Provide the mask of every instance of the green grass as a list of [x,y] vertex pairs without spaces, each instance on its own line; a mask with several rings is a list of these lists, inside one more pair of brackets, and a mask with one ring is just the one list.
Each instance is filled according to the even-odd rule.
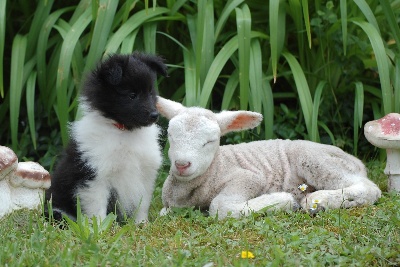
[[[44,221],[39,211],[17,211],[0,221],[0,237],[2,241],[2,248],[0,252],[0,264],[11,266],[203,266],[209,262],[214,266],[395,266],[400,264],[400,195],[384,193],[382,198],[373,206],[341,210],[332,210],[320,213],[313,217],[301,212],[284,213],[280,212],[266,216],[258,214],[239,219],[226,219],[221,221],[205,216],[198,211],[190,209],[176,209],[173,214],[163,217],[157,216],[161,206],[161,186],[166,174],[162,173],[159,179],[150,211],[150,223],[137,226],[131,221],[124,225],[120,225],[112,221],[113,217],[103,225],[103,231],[86,226],[84,222],[77,228],[72,225],[63,230],[57,225]],[[368,164],[371,179],[385,190],[387,180],[382,171],[384,167],[381,163],[373,162]],[[256,258],[250,259],[242,259],[239,254],[243,251],[251,251]]]

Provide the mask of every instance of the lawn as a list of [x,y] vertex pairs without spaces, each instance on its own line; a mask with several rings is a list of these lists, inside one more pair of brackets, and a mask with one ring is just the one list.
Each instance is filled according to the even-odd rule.
[[[303,212],[278,212],[271,214],[254,214],[246,218],[220,220],[205,216],[201,212],[191,209],[175,209],[173,214],[163,217],[157,216],[161,206],[161,189],[166,173],[161,173],[151,207],[149,223],[137,226],[131,221],[123,225],[117,224],[111,214],[99,228],[88,225],[84,218],[76,223],[63,223],[59,225],[44,221],[40,211],[18,211],[0,221],[0,234],[3,245],[0,251],[0,265],[5,266],[166,266],[400,266],[400,195],[385,192],[380,200],[373,206],[343,210],[331,210],[320,213],[313,217]],[[384,164],[373,162],[368,165],[370,178],[386,191],[387,178],[382,172]],[[241,251],[250,251],[255,258],[242,258]]]

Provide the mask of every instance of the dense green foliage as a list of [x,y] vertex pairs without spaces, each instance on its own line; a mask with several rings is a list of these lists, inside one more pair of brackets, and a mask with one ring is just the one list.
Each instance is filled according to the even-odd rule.
[[263,113],[265,118],[262,127],[252,133],[228,137],[228,141],[273,138],[307,139],[337,145],[354,154],[361,150],[363,158],[371,158],[375,155],[363,136],[362,123],[393,111],[400,112],[400,31],[399,27],[400,1],[379,0],[333,1],[283,0],[266,2],[261,0],[197,1],[178,0],[156,1],[115,1],[111,0],[39,1],[0,1],[0,145],[10,145],[22,158],[39,160],[45,167],[51,167],[55,156],[68,139],[67,123],[78,118],[77,99],[82,78],[103,57],[111,53],[129,53],[136,49],[162,55],[169,66],[169,78],[159,80],[160,95],[191,105],[207,106],[215,110],[228,109],[249,109]]
[[[160,178],[150,211],[150,223],[137,226],[131,221],[124,225],[117,225],[112,214],[98,227],[88,224],[84,217],[76,223],[69,223],[65,229],[60,229],[58,225],[46,222],[37,211],[20,211],[0,220],[0,238],[2,242],[0,253],[0,264],[4,266],[200,266],[247,266],[398,266],[400,262],[400,195],[386,194],[373,206],[322,212],[313,217],[301,212],[279,212],[266,215],[256,214],[240,219],[226,219],[221,221],[205,216],[198,211],[189,209],[175,209],[173,214],[163,217],[157,216],[161,206],[160,189],[165,173]],[[381,186],[386,183],[386,177],[382,173],[383,164],[375,163],[369,165],[371,179]],[[254,259],[241,259],[241,251],[251,251],[254,255]]]

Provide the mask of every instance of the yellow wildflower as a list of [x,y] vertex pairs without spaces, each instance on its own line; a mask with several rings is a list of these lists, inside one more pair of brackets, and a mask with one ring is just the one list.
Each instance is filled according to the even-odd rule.
[[318,204],[317,203],[313,203],[310,208],[310,210],[316,210],[318,208]]
[[253,259],[255,257],[253,253],[249,251],[242,251],[241,254],[241,258],[244,259]]

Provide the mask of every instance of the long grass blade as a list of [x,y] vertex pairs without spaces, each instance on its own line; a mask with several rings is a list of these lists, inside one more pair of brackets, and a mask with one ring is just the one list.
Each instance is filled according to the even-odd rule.
[[26,88],[26,101],[28,120],[31,138],[34,149],[36,150],[37,145],[36,142],[36,137],[35,116],[35,90],[37,73],[34,70],[30,75],[27,81]]
[[249,77],[251,91],[250,89],[250,97],[252,104],[251,110],[257,112],[262,113],[262,106],[263,96],[262,92],[263,88],[263,83],[262,60],[262,56],[261,47],[260,43],[258,39],[252,39],[251,42],[250,52],[249,69],[248,73]]
[[[197,104],[202,107],[206,107],[208,102],[214,85],[222,69],[226,63],[232,55],[238,48],[238,36],[236,35],[229,40],[221,49],[216,56],[210,67],[203,85],[201,92],[200,98]],[[253,38],[260,37],[265,38],[264,34],[257,32],[252,32],[250,37]]]
[[170,15],[174,16],[177,12],[188,0],[177,0],[177,2],[176,0],[171,8]]
[[249,87],[250,53],[250,45],[251,37],[250,39],[251,27],[251,16],[250,11],[247,5],[243,5],[242,9],[236,8],[236,18],[238,37],[239,68],[239,77],[240,83],[239,87],[240,91],[240,110],[247,110],[248,101],[249,97]]
[[321,103],[321,99],[323,90],[325,87],[327,83],[326,81],[320,81],[317,86],[316,90],[315,91],[313,105],[312,115],[311,126],[311,132],[309,138],[309,140],[316,142],[319,142],[318,121],[319,108]]
[[196,76],[200,87],[202,85],[207,74],[209,68],[214,58],[214,9],[212,0],[205,0],[203,1],[198,1],[198,11],[196,27],[197,31],[196,48],[195,47],[196,59]]
[[268,78],[267,80],[265,76],[263,78],[262,98],[263,102],[264,125],[265,139],[272,139],[273,137],[274,114],[274,99],[271,86],[270,84],[270,80]]
[[375,27],[368,23],[364,21],[353,21],[353,23],[360,27],[367,35],[369,39],[374,52],[378,68],[382,91],[383,108],[385,114],[392,112],[392,98],[393,98],[390,80],[389,65],[387,56],[385,51],[385,47],[382,39]]
[[400,55],[395,57],[395,66],[393,82],[394,92],[394,109],[393,111],[397,113],[400,113]]
[[155,54],[156,52],[156,39],[157,23],[155,22],[148,22],[143,25],[143,29],[144,43],[145,51],[149,53]]
[[299,58],[300,64],[304,64],[305,63],[305,59],[304,58],[306,54],[304,51],[305,47],[304,36],[304,20],[305,20],[302,7],[300,1],[298,0],[289,0],[288,3],[289,3],[288,8],[288,13],[291,17],[293,21],[295,26],[296,36],[298,46],[297,48],[299,52]]
[[312,45],[311,38],[311,31],[309,15],[308,4],[308,0],[302,0],[302,5],[304,21],[306,29],[307,37],[310,50]]
[[281,0],[274,1],[270,1],[269,6],[270,36],[271,58],[272,70],[274,79],[274,83],[276,81],[277,73],[277,67],[278,59],[280,55],[283,48],[285,32],[285,14],[284,9],[282,6],[283,4]]
[[[36,52],[37,60],[37,77],[40,94],[43,103],[48,103],[51,107],[53,103],[49,103],[49,97],[51,88],[47,85],[49,81],[47,70],[47,57],[46,53],[49,48],[50,44],[49,43],[49,39],[50,33],[58,19],[65,13],[73,10],[73,7],[66,8],[60,9],[49,15],[46,20],[43,24],[39,34],[37,48]],[[55,75],[50,77],[57,77]]]
[[197,101],[198,97],[197,93],[199,92],[196,89],[197,85],[196,72],[196,61],[194,53],[194,51],[192,50],[185,49],[184,51],[183,49],[184,64],[185,86],[185,101],[184,103],[188,106],[194,106],[198,104]]
[[225,87],[223,97],[222,99],[221,110],[227,110],[231,108],[232,106],[232,99],[236,89],[239,83],[239,70],[236,68],[231,75],[230,75]]
[[68,91],[71,63],[74,51],[78,41],[82,34],[89,24],[91,20],[91,9],[87,9],[77,21],[72,25],[71,29],[66,36],[62,45],[58,70],[56,86],[57,92],[57,113],[59,120],[62,141],[65,146],[68,142],[68,134],[67,130],[68,114],[69,105],[68,96]]
[[400,28],[398,22],[398,17],[395,16],[391,6],[392,1],[386,0],[381,0],[379,1],[381,5],[381,6],[387,20],[393,36],[396,42],[395,41],[397,48],[397,52],[400,53]]
[[95,24],[91,40],[91,44],[89,52],[85,64],[84,73],[93,68],[97,62],[101,57],[106,45],[109,34],[110,36],[111,29],[115,15],[118,4],[118,1],[110,0],[100,0],[98,4],[98,8],[95,13],[96,17]]
[[136,30],[129,34],[123,41],[121,45],[121,47],[120,52],[123,54],[128,54],[133,52],[133,50],[136,38],[139,31],[139,29],[136,29]]
[[328,135],[330,138],[331,139],[332,145],[336,146],[336,141],[334,135],[327,125],[321,121],[318,121],[318,126],[322,128]]
[[354,130],[353,137],[353,154],[357,156],[358,150],[359,128],[363,127],[362,126],[363,111],[364,103],[364,93],[363,84],[360,82],[355,82],[355,86],[356,90],[355,91],[354,112],[354,116],[353,117],[354,121],[353,132]]
[[109,54],[117,52],[121,44],[128,35],[142,25],[146,21],[152,18],[168,12],[169,12],[169,9],[160,7],[155,8],[146,10],[142,10],[138,12],[129,18],[110,38],[106,46],[104,54]]
[[308,134],[310,135],[312,131],[311,118],[312,120],[312,109],[313,105],[310,91],[305,75],[300,65],[294,56],[290,53],[285,51],[282,54],[288,62],[294,78],[299,98],[304,118]]
[[364,15],[368,22],[372,24],[376,29],[380,35],[381,35],[378,23],[375,16],[370,7],[368,3],[364,0],[353,0]]
[[36,46],[38,42],[38,37],[40,33],[42,26],[44,22],[48,16],[53,5],[54,0],[48,0],[46,1],[39,1],[37,5],[33,19],[31,23],[29,31],[27,37],[27,52],[26,56],[28,59],[31,58],[36,50]]
[[244,0],[229,0],[224,7],[220,15],[215,27],[215,40],[217,40],[225,24],[233,10],[239,6],[240,4],[244,2]]
[[20,35],[16,35],[13,42],[12,47],[12,59],[11,63],[10,84],[10,123],[11,135],[12,147],[15,152],[18,148],[18,131],[19,121],[20,107],[23,88],[23,71],[24,67],[25,57],[27,46],[27,37]]
[[347,47],[347,0],[340,0],[340,7],[341,19],[342,37],[343,51],[344,55],[346,55]]
[[6,5],[7,1],[0,1],[0,97],[4,99],[4,79],[3,74],[4,54],[5,36],[6,16]]

